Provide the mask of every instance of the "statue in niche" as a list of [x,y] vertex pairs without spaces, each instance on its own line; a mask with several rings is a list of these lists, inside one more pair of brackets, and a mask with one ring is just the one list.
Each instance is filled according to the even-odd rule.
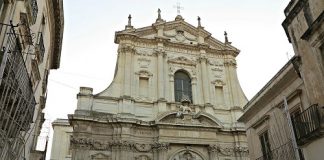
[[182,117],[183,119],[184,115],[188,115],[192,113],[192,108],[188,105],[190,104],[190,100],[188,95],[182,95],[181,103],[182,103],[179,107],[179,111],[178,111],[176,116],[178,117]]

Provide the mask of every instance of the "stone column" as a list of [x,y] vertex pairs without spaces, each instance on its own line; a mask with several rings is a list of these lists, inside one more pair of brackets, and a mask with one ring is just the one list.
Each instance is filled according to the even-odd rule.
[[201,57],[200,60],[202,73],[201,77],[202,76],[203,92],[204,98],[204,102],[205,104],[209,103],[210,104],[209,86],[209,79],[207,71],[207,58],[205,57]]

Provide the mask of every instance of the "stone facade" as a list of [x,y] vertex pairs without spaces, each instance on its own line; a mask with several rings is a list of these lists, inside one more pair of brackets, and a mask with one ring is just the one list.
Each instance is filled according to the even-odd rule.
[[[93,94],[92,88],[81,87],[78,96],[78,104],[74,114],[68,116],[73,130],[70,143],[73,160],[109,159],[158,160],[180,160],[184,159],[209,160],[223,160],[248,159],[248,153],[244,125],[237,122],[237,118],[242,115],[242,107],[247,101],[237,79],[235,57],[239,54],[239,50],[234,47],[227,41],[223,43],[215,39],[201,25],[199,17],[197,28],[187,23],[179,14],[174,21],[165,22],[161,17],[160,11],[156,22],[149,26],[135,29],[131,24],[131,15],[129,21],[124,30],[116,32],[115,41],[118,45],[118,57],[114,79],[107,89],[97,94]],[[179,74],[184,79],[178,79]]]
[[[238,120],[245,123],[247,131],[248,142],[251,159],[282,159],[293,160],[297,159],[316,160],[322,160],[324,155],[319,149],[324,145],[324,107],[324,82],[324,41],[323,37],[324,33],[324,2],[320,0],[291,0],[285,10],[286,18],[282,24],[286,32],[288,39],[292,44],[295,52],[295,56],[270,80],[266,86],[259,91],[248,103],[244,108],[244,115]],[[288,109],[285,111],[285,99],[286,97]]]
[[41,128],[45,120],[43,109],[45,108],[47,92],[47,83],[50,70],[59,68],[63,33],[64,18],[63,17],[63,4],[62,0],[1,0],[0,5],[0,94],[0,159],[23,159],[27,160],[32,159],[45,159],[45,151],[37,151],[36,147]]
[[68,120],[64,119],[56,119],[52,124],[54,132],[53,142],[52,146],[50,159],[53,160],[69,160],[71,159],[70,140],[73,130],[72,126],[69,124]]

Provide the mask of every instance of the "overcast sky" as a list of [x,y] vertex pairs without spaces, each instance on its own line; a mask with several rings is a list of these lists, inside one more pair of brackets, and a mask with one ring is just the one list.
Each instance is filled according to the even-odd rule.
[[[132,24],[135,28],[139,28],[149,26],[154,23],[157,17],[157,9],[160,7],[162,18],[168,21],[173,21],[177,14],[177,10],[174,7],[178,1],[184,9],[181,12],[182,17],[190,24],[197,26],[197,16],[200,16],[202,25],[208,31],[218,40],[224,41],[224,31],[227,31],[229,39],[235,47],[241,50],[237,60],[238,65],[237,72],[240,83],[248,99],[252,98],[279,70],[288,60],[293,54],[292,46],[289,43],[281,24],[284,19],[284,15],[283,11],[289,2],[289,0],[179,0],[100,0],[64,0],[64,33],[60,67],[58,70],[51,70],[49,78],[47,100],[45,111],[47,119],[51,122],[58,118],[67,118],[67,114],[73,113],[77,106],[76,97],[80,86],[92,87],[95,93],[102,91],[111,83],[114,73],[117,55],[117,46],[114,42],[114,35],[115,31],[123,30],[127,22],[128,13],[132,15]],[[51,156],[48,152],[47,159]],[[52,138],[52,130],[49,137]],[[48,151],[50,151],[50,142]],[[46,125],[50,126],[48,122]]]

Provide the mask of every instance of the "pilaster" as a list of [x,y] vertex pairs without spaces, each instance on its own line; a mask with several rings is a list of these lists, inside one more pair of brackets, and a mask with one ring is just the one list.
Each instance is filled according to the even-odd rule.
[[204,103],[207,104],[207,103],[210,104],[209,86],[209,77],[207,71],[207,58],[205,56],[201,56],[199,60],[200,60],[201,67],[202,73],[201,71],[202,75],[201,73],[202,79],[201,77],[202,81],[203,87]]

